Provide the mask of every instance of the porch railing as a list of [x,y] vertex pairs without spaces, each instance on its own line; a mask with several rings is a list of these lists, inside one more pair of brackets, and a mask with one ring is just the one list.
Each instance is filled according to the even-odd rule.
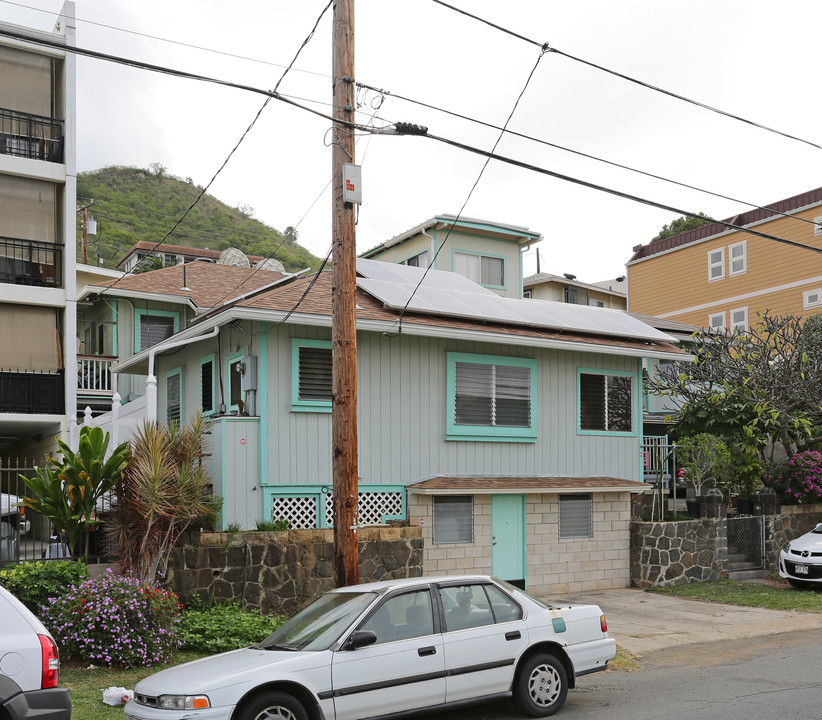
[[63,121],[52,118],[0,108],[0,154],[9,155],[58,163],[63,163],[64,143]]
[[89,356],[77,355],[78,369],[78,389],[87,394],[100,395],[112,395],[114,391],[110,366],[117,358],[102,356]]
[[57,414],[61,415],[65,413],[65,384],[64,371],[47,372],[0,370],[0,412],[9,413],[42,414]]
[[62,259],[64,247],[55,243],[34,241],[0,236],[0,282],[12,284],[42,287],[63,287]]

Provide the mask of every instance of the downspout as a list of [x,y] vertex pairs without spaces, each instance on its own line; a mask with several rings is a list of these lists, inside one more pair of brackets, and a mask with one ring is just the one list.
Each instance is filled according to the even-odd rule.
[[430,238],[430,256],[431,260],[428,264],[428,266],[433,268],[433,264],[436,256],[435,249],[435,239],[432,235],[428,234],[424,228],[421,229],[421,234],[426,237]]
[[220,325],[214,327],[210,333],[203,335],[163,344],[162,346],[154,346],[149,350],[148,363],[148,375],[146,381],[146,411],[147,419],[151,422],[156,422],[157,418],[157,380],[154,374],[154,361],[156,352],[184,346],[215,337],[219,334]]

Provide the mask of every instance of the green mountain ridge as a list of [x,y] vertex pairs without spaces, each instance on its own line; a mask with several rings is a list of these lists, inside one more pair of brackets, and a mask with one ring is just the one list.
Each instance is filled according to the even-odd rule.
[[[184,179],[168,174],[164,167],[155,163],[148,169],[119,166],[112,166],[78,174],[77,193],[78,206],[87,205],[93,200],[87,216],[97,218],[97,235],[87,235],[87,263],[113,268],[132,246],[140,241],[159,243],[202,191],[202,187],[194,185],[190,179]],[[247,254],[276,258],[289,271],[319,267],[322,261],[297,243],[297,231],[290,227],[281,232],[252,217],[253,210],[247,206],[231,207],[206,193],[165,241],[169,244],[217,250],[235,246]],[[77,243],[78,261],[82,258],[80,213],[78,213]]]

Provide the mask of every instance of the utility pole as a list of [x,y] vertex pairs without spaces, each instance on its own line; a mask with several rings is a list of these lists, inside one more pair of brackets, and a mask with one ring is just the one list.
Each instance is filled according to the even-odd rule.
[[335,554],[334,561],[334,581],[336,587],[359,583],[357,528],[358,473],[356,300],[355,212],[353,203],[343,201],[343,164],[354,162],[354,134],[352,128],[339,122],[354,122],[354,0],[336,0],[334,4],[332,74],[334,118],[332,146],[332,235],[333,251],[332,284],[332,461]]
[[82,252],[81,256],[83,265],[87,263],[87,229],[88,225],[87,214],[87,210],[93,203],[93,199],[92,201],[78,209],[81,213],[81,232],[82,230],[81,239],[81,246]]

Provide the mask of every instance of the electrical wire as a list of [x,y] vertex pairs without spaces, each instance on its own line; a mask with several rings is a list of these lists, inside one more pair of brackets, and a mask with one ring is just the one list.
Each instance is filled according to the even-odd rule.
[[[659,175],[564,146],[509,129],[504,131],[510,135],[614,167],[674,185],[706,194],[711,196],[745,205],[752,208],[770,212],[777,215],[816,226],[814,221],[784,212],[773,207],[763,206]],[[385,96],[398,99],[495,130],[504,130],[500,126],[440,107],[386,90],[358,82],[358,87],[380,93]]]
[[536,45],[548,51],[643,87],[721,115],[749,125],[805,144],[818,149],[822,149],[822,145],[756,122],[651,84],[552,47],[547,43],[541,43],[489,21],[481,17],[454,6],[441,0],[431,0],[436,3],[487,25],[495,29],[531,44]]
[[451,233],[458,223],[492,158],[495,151],[505,134],[506,129],[513,117],[545,53],[545,49],[542,49],[523,86],[510,112],[508,117],[482,167],[464,202],[431,261],[426,268],[421,278],[414,288],[396,320],[398,332],[402,334],[402,321],[411,301],[425,279],[428,273],[435,263],[437,258],[449,239]]
[[[279,68],[286,68],[282,64],[220,50],[128,29],[82,18],[74,17],[76,21],[86,24],[153,40],[223,56]],[[49,15],[59,17],[60,12],[37,8],[10,0],[0,0],[6,4]],[[315,71],[293,68],[293,71],[330,79],[329,75]]]
[[[202,189],[195,199],[161,240],[148,252],[147,256],[150,256],[154,249],[165,242],[165,241],[185,219],[188,214],[197,204],[218,177],[257,122],[262,113],[276,94],[280,85],[303,50],[313,37],[317,27],[334,0],[330,0],[321,12],[311,30],[298,49],[294,57],[279,79],[271,95],[267,97],[251,122],[208,183]],[[106,289],[107,290],[113,289],[125,274]]]

